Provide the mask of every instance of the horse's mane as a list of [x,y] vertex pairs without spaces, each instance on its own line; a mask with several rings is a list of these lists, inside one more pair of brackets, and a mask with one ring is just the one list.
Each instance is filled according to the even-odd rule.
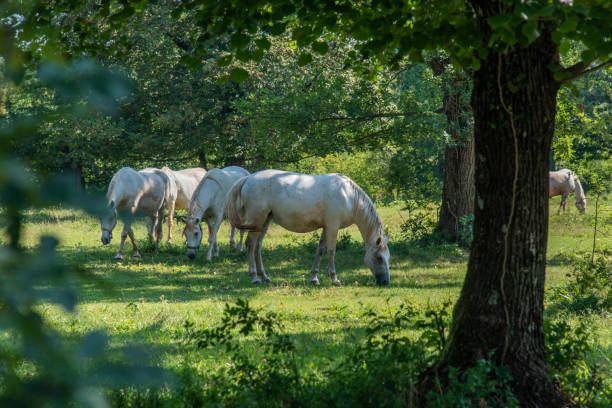
[[582,187],[579,178],[574,174],[575,191],[576,201],[577,203],[582,202],[584,202],[586,197],[585,197],[583,188]]
[[372,201],[365,191],[356,183],[348,177],[341,175],[349,184],[352,188],[354,192],[354,202],[357,208],[362,209],[362,216],[366,219],[368,230],[375,233],[377,236],[384,237],[382,221]]
[[225,191],[221,182],[213,175],[217,173],[217,171],[223,171],[219,169],[211,169],[211,170],[206,172],[206,173],[203,177],[193,193],[188,212],[188,217],[192,217],[197,207],[201,209],[197,198],[206,181],[210,179],[210,180],[215,182],[219,186],[222,191]]

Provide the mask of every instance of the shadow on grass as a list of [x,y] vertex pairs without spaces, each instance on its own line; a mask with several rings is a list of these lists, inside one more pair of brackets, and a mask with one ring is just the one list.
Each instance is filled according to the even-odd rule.
[[[220,243],[220,254],[211,261],[205,261],[206,245],[202,245],[194,261],[187,258],[184,243],[161,244],[158,254],[154,254],[143,239],[142,258],[132,258],[132,246],[127,243],[124,249],[124,260],[117,262],[112,260],[118,245],[73,248],[60,246],[59,252],[70,263],[81,264],[95,276],[106,282],[111,289],[92,284],[83,285],[80,295],[81,302],[135,302],[143,300],[149,302],[187,302],[209,299],[226,300],[239,297],[250,299],[271,288],[293,288],[299,291],[317,290],[310,282],[310,274],[316,246],[304,244],[303,237],[295,242],[275,244],[273,248],[266,247],[265,240],[262,256],[266,270],[273,282],[253,286],[247,272],[248,266],[246,252],[230,251],[227,243]],[[335,262],[337,274],[344,287],[375,287],[374,278],[363,262],[365,251],[362,242],[344,239],[342,247],[337,253]],[[390,244],[392,262],[405,262],[411,264],[426,265],[437,260],[446,263],[464,262],[464,255],[446,247],[418,248],[402,243]],[[380,288],[380,296],[390,296],[388,288],[434,289],[461,287],[462,278],[454,275],[446,276],[442,271],[438,274],[430,271],[417,273],[412,276],[395,279],[392,265],[392,284],[388,287]],[[327,275],[327,255],[321,261],[319,277],[323,289],[331,285]]]

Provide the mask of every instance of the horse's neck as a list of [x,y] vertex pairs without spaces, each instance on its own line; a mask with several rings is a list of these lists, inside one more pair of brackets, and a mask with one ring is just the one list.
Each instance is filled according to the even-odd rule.
[[577,177],[574,177],[575,189],[576,202],[580,202],[584,201],[585,197],[583,189],[579,180]]
[[218,197],[223,197],[224,193],[221,189],[219,185],[217,180],[209,179],[204,180],[206,184],[206,189],[202,188],[197,192],[197,196],[194,196],[194,199],[197,200],[196,207],[199,212],[198,217],[199,215],[200,219],[204,212],[210,208],[215,206]]
[[356,201],[355,216],[355,222],[359,229],[366,247],[370,247],[376,245],[376,241],[381,235],[382,226],[381,221],[375,209],[371,203],[367,201]]

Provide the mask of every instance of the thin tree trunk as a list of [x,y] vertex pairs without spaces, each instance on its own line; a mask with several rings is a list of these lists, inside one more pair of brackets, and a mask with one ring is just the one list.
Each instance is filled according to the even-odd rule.
[[[548,220],[548,164],[554,128],[556,97],[559,86],[547,66],[558,61],[558,51],[546,27],[541,27],[541,37],[527,48],[514,47],[505,55],[491,52],[475,74],[472,101],[475,123],[474,131],[476,164],[475,177],[476,186],[474,236],[467,273],[460,297],[455,307],[448,345],[438,368],[443,372],[449,365],[462,369],[475,365],[477,359],[486,358],[492,351],[494,362],[507,366],[513,378],[513,390],[523,407],[560,407],[567,400],[549,380],[545,356],[543,325],[543,306]],[[490,29],[485,19],[498,13],[498,5],[492,2],[473,0],[473,4],[479,19],[480,29],[485,33]]]
[[204,151],[200,151],[198,154],[199,164],[200,167],[205,169],[208,170],[208,166],[206,156]]
[[[464,114],[471,109],[462,99],[462,94],[466,92],[466,79],[457,74],[451,79],[451,84],[444,89],[443,106],[439,113],[444,113],[450,126],[448,132],[451,136],[451,144],[446,147],[444,157],[444,176],[443,193],[437,230],[443,232],[451,240],[458,240],[461,226],[461,218],[473,212],[474,182],[474,147],[471,129]],[[440,76],[446,72],[450,63],[449,58],[433,57],[429,64],[436,76]]]

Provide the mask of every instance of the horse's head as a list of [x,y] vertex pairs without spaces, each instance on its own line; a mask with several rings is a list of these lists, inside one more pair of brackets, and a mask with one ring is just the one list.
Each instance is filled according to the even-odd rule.
[[197,251],[201,243],[202,238],[201,219],[199,218],[187,217],[185,221],[185,227],[183,232],[185,236],[186,240],[187,251],[187,255],[190,259],[194,259],[196,257]]
[[378,285],[387,285],[390,281],[390,276],[389,265],[390,253],[387,244],[389,239],[388,235],[384,240],[382,236],[379,236],[376,241],[375,245],[371,246],[366,250],[365,263],[370,269],[372,272]]
[[577,200],[575,204],[578,211],[584,214],[585,212],[586,214],[586,198],[582,198],[582,199]]
[[117,223],[116,210],[115,212],[114,204],[111,200],[105,209],[100,216],[100,220],[102,233],[101,238],[103,245],[109,244],[112,238],[112,232],[115,227]]

